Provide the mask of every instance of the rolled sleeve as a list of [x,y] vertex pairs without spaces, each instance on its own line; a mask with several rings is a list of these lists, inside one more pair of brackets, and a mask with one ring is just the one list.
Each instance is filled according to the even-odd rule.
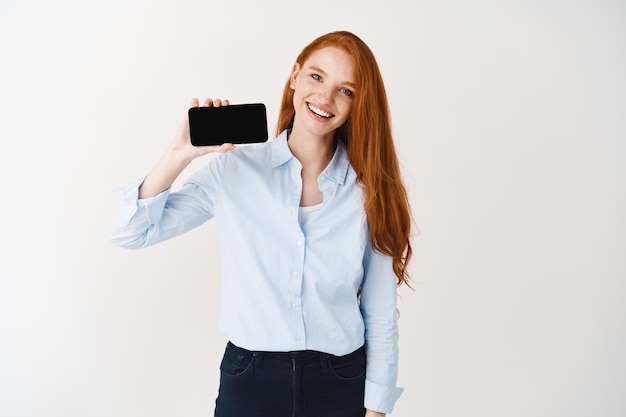
[[169,188],[156,196],[139,200],[139,189],[143,183],[145,176],[116,190],[123,196],[124,202],[115,217],[111,228],[109,234],[111,241],[120,246],[132,249],[140,248],[145,246],[147,241],[147,233],[151,225],[159,224],[170,192]]
[[114,233],[116,228],[122,230],[126,229],[132,218],[139,208],[138,200],[139,188],[143,183],[145,176],[114,191],[122,195],[124,202],[114,219],[114,226],[111,232]]
[[215,158],[185,182],[181,190],[173,192],[168,189],[153,197],[143,199],[139,199],[139,189],[143,183],[145,177],[130,183],[118,190],[122,194],[124,201],[114,219],[109,235],[112,242],[119,246],[130,249],[140,249],[180,235],[198,226],[213,217],[213,211],[216,197],[218,193],[224,158]]
[[147,218],[148,224],[159,224],[161,220],[168,197],[170,193],[170,189],[164,191],[156,196],[144,199],[139,200],[139,207],[145,207]]

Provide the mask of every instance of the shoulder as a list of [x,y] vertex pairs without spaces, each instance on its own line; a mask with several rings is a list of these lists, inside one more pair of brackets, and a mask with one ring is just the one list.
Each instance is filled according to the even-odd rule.
[[260,143],[241,145],[237,145],[236,148],[220,156],[223,160],[224,168],[242,166],[251,166],[264,165],[268,164],[271,159],[271,147],[270,149],[271,142]]
[[269,154],[270,151],[271,141],[266,142],[250,144],[236,145],[235,149],[226,153],[229,159],[238,159],[259,158],[263,157]]

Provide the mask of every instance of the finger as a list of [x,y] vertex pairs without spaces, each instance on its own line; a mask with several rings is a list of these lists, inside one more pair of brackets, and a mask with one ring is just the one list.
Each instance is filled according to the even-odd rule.
[[221,153],[229,151],[235,149],[235,145],[231,143],[225,143],[221,145],[220,145],[216,151]]
[[222,105],[225,106],[226,106],[230,105],[230,103],[228,99],[226,99],[222,101]]
[[199,100],[197,98],[193,98],[190,103],[190,107],[198,107],[199,105]]
[[217,98],[213,100],[213,105],[216,107],[220,107],[222,104],[221,99]]
[[211,98],[207,98],[204,102],[204,106],[205,106],[209,107],[213,105],[213,100]]

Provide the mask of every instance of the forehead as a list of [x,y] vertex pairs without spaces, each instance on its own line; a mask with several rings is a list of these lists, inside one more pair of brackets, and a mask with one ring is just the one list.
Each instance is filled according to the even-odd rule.
[[[347,81],[353,81],[354,75],[354,63],[352,58],[345,50],[335,47],[324,47],[313,52],[305,61],[302,65],[303,69],[308,69],[311,67],[316,67],[331,75],[343,78]],[[349,80],[344,78],[350,78]]]

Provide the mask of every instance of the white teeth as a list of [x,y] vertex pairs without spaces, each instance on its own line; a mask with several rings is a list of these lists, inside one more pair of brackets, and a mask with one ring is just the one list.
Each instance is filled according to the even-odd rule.
[[333,115],[330,113],[324,111],[312,105],[307,103],[310,110],[314,112],[316,114],[323,117],[328,118],[332,117]]

